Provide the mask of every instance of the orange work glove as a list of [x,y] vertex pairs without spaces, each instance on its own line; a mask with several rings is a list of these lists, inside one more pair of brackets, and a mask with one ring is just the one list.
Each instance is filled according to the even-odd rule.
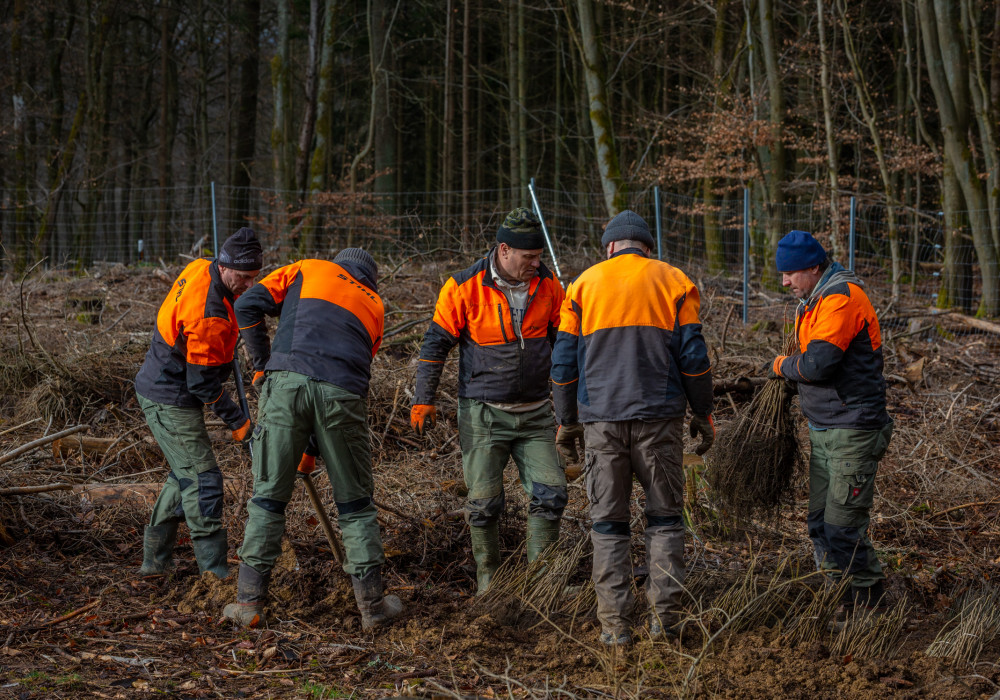
[[263,384],[266,377],[265,373],[262,371],[256,371],[253,376],[252,383],[253,388],[259,392],[261,389]]
[[711,414],[704,416],[693,415],[690,424],[690,436],[693,438],[701,434],[702,440],[695,451],[698,456],[704,455],[711,447],[715,439],[715,430],[714,421]]
[[234,441],[242,443],[247,441],[251,437],[253,428],[251,420],[247,419],[240,427],[232,431],[232,437]]
[[422,436],[427,429],[433,427],[436,423],[436,408],[432,405],[415,404],[411,409],[410,423],[413,430]]
[[298,472],[305,475],[311,474],[315,470],[316,464],[316,457],[305,453],[304,452],[298,465]]

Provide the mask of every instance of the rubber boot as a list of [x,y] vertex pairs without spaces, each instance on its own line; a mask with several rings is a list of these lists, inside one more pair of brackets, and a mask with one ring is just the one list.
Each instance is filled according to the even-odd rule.
[[143,562],[140,569],[140,574],[144,576],[162,574],[172,566],[172,556],[177,534],[178,525],[175,521],[158,525],[147,525],[144,530],[143,549]]
[[401,600],[395,595],[384,595],[383,581],[381,575],[381,567],[376,566],[368,571],[363,577],[351,576],[351,580],[359,610],[361,614],[362,629],[366,631],[385,624],[400,614],[403,609]]
[[879,580],[869,587],[859,587],[851,586],[850,593],[851,605],[855,608],[864,607],[870,609],[880,609],[887,605],[885,598],[885,590],[883,580]]
[[644,536],[649,573],[645,583],[647,599],[651,607],[650,634],[654,639],[662,636],[677,637],[676,624],[680,614],[685,574],[684,551],[684,540],[685,534],[682,526],[652,526],[645,529]]
[[526,546],[528,562],[533,562],[550,546],[558,541],[559,535],[560,519],[552,520],[535,516],[528,516],[526,529],[527,533]]
[[592,531],[593,555],[592,578],[597,599],[597,616],[602,628],[601,643],[614,645],[627,644],[631,638],[631,618],[635,603],[632,587],[633,573],[630,548],[630,536],[605,534]]
[[470,526],[470,530],[473,556],[477,566],[477,590],[476,595],[481,595],[485,593],[500,563],[499,538],[499,523],[495,521],[485,526]]
[[237,586],[237,601],[226,605],[223,610],[223,616],[245,627],[256,627],[264,623],[263,608],[266,603],[271,572],[263,574],[245,563],[240,563]]
[[223,528],[205,537],[192,538],[192,545],[197,563],[202,574],[208,571],[213,573],[221,579],[228,577],[229,571],[227,560],[228,548],[227,530]]

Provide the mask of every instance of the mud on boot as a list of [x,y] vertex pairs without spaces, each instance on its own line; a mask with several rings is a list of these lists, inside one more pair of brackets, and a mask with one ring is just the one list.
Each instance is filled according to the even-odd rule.
[[143,547],[143,561],[139,573],[144,576],[163,574],[172,567],[172,557],[177,535],[178,523],[174,522],[170,522],[159,525],[147,525],[144,530]]
[[368,571],[364,576],[360,577],[352,575],[351,580],[361,617],[362,629],[366,631],[385,624],[402,613],[403,607],[401,600],[396,595],[384,595],[383,581],[381,575],[381,567],[377,566]]
[[599,638],[600,643],[607,647],[621,647],[631,645],[633,641],[631,633],[627,630],[622,632],[606,631],[602,632]]
[[266,602],[271,572],[263,574],[245,563],[240,563],[237,587],[237,598],[236,602],[228,604],[223,608],[223,616],[245,627],[257,627],[264,624],[264,618],[263,609]]

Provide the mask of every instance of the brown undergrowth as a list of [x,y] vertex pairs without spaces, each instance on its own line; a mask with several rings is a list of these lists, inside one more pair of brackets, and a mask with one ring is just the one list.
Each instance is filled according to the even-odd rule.
[[[443,276],[468,264],[458,259],[383,261],[386,337],[374,364],[369,409],[388,586],[407,605],[402,620],[377,635],[362,634],[349,581],[334,561],[302,488],[290,502],[284,554],[274,577],[267,629],[240,631],[219,619],[222,604],[233,597],[234,581],[198,577],[187,537],[178,542],[175,571],[164,577],[138,577],[142,529],[155,488],[167,475],[131,393],[130,382],[147,348],[157,306],[177,271],[100,266],[82,277],[56,270],[5,283],[0,296],[0,454],[72,424],[86,423],[92,435],[118,440],[104,457],[55,457],[44,447],[0,465],[0,489],[66,482],[78,490],[0,497],[0,521],[14,543],[0,549],[0,687],[18,697],[137,697],[168,694],[179,697],[382,697],[395,694],[428,697],[812,697],[879,698],[891,695],[953,698],[991,696],[1000,686],[995,594],[989,586],[1000,564],[997,529],[1000,431],[1000,389],[995,378],[1000,339],[897,314],[882,317],[890,406],[896,434],[880,470],[871,535],[889,573],[890,613],[856,621],[847,634],[829,631],[838,595],[815,574],[805,530],[806,484],[799,473],[778,518],[743,522],[738,535],[713,507],[699,464],[688,465],[688,575],[682,640],[670,643],[644,638],[642,601],[641,488],[634,494],[638,642],[621,652],[598,649],[584,488],[572,481],[561,542],[544,564],[529,569],[523,555],[525,496],[511,468],[505,475],[507,508],[501,524],[501,545],[507,563],[489,597],[474,600],[474,569],[461,510],[465,495],[455,421],[457,357],[449,358],[438,398],[439,424],[422,440],[408,426],[416,353]],[[733,321],[739,300],[726,280],[701,279],[704,327],[718,380],[755,375],[764,361],[778,353],[785,312],[779,298],[760,298],[751,315],[761,323],[746,327]],[[229,531],[233,569],[251,485],[249,459],[208,416],[226,481],[225,523]],[[748,398],[735,393],[718,397],[716,419],[721,431]],[[316,483],[331,509],[332,493],[319,470]],[[91,489],[126,489],[113,504],[98,492]],[[806,430],[793,403],[793,416],[803,445]]]

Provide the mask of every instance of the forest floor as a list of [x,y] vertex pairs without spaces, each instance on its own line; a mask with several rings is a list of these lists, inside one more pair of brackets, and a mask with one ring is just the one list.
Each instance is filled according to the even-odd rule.
[[[0,467],[0,697],[176,697],[493,697],[990,698],[1000,690],[1000,611],[991,579],[1000,573],[1000,337],[935,317],[915,303],[888,307],[880,289],[871,293],[882,313],[890,410],[896,422],[894,439],[881,465],[870,534],[886,567],[892,608],[885,617],[857,621],[842,634],[827,631],[831,597],[816,580],[805,525],[807,491],[804,469],[797,473],[793,500],[768,522],[727,523],[714,506],[696,460],[688,460],[687,619],[680,642],[639,641],[623,651],[600,649],[591,587],[586,498],[581,479],[571,481],[558,562],[529,582],[523,561],[524,497],[512,467],[506,473],[507,509],[500,528],[504,555],[512,564],[502,592],[485,600],[474,599],[474,567],[461,511],[464,495],[455,420],[457,352],[449,360],[439,396],[439,425],[423,440],[410,433],[407,417],[419,343],[444,275],[469,263],[458,259],[383,265],[381,292],[387,304],[386,339],[374,362],[369,411],[388,588],[406,604],[402,618],[376,634],[362,633],[349,581],[336,564],[302,488],[289,506],[285,551],[275,572],[267,628],[242,631],[220,617],[222,606],[235,597],[235,579],[199,578],[188,538],[181,538],[170,576],[140,577],[142,528],[167,469],[149,434],[129,384],[145,354],[159,303],[179,268],[99,266],[82,275],[57,270],[1,282],[0,321],[0,457],[41,436],[80,424],[90,425],[88,435],[117,440],[102,456],[73,451],[54,457],[49,446],[21,454]],[[739,286],[729,279],[694,277],[702,292],[702,318],[717,381],[753,375],[781,348],[782,320],[795,312],[790,295],[777,291],[755,296],[751,326],[739,323]],[[210,426],[226,482],[226,519],[233,572],[251,484],[249,459],[220,426]],[[749,398],[735,393],[719,397],[716,419],[721,428]],[[11,495],[9,489],[69,483],[73,490]],[[633,527],[638,591],[644,572],[640,527]],[[317,470],[317,487],[331,507],[328,482]],[[641,519],[642,489],[635,488],[633,514]],[[805,424],[795,407],[802,443],[807,447]]]

